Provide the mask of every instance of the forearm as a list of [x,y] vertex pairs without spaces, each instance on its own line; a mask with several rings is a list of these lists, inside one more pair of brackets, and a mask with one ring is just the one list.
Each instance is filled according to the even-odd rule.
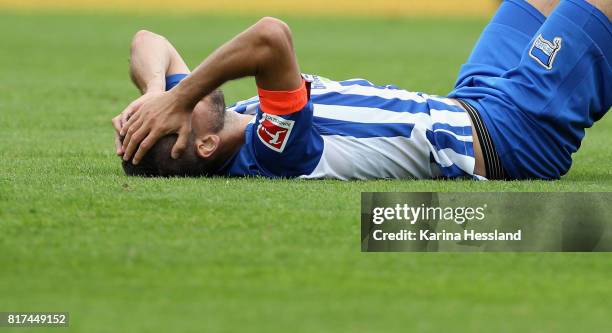
[[130,75],[134,83],[142,93],[165,90],[165,77],[171,64],[172,52],[170,43],[162,36],[143,30],[141,30],[135,35],[131,45],[130,60]]
[[191,74],[178,85],[174,92],[187,109],[191,110],[199,100],[213,91],[224,83],[231,80],[249,76],[254,76],[259,87],[270,90],[282,90],[296,88],[301,84],[301,80],[291,41],[289,29],[283,22],[266,17],[219,48],[203,61]]
[[[136,116],[130,118],[118,134],[125,136],[122,147],[124,153],[122,158],[126,161],[132,159],[132,164],[138,164],[140,160],[162,136],[173,133],[178,133],[178,137],[172,151],[172,157],[177,158],[187,146],[191,127],[191,113],[198,102],[228,80],[249,76],[255,76],[259,88],[267,90],[293,91],[305,86],[298,67],[296,58],[293,51],[289,28],[284,22],[270,18],[265,18],[227,43],[214,52],[190,75],[169,91],[154,95],[149,102],[143,104]],[[149,89],[151,81],[160,84],[164,66],[169,65],[165,62],[142,54],[134,63],[135,79]]]
[[253,37],[250,31],[247,30],[222,46],[205,59],[195,70],[176,87],[175,92],[180,96],[179,99],[185,103],[187,109],[192,109],[199,100],[227,81],[256,74],[257,65],[259,61],[253,53],[258,48],[252,41]]

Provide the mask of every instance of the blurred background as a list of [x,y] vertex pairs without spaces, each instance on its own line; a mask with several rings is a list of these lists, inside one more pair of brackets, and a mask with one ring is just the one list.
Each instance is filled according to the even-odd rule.
[[[166,36],[193,68],[213,50],[264,15],[278,16],[291,26],[301,71],[339,80],[362,76],[377,84],[393,84],[408,90],[445,95],[453,86],[459,70],[499,1],[493,0],[367,0],[251,1],[141,0],[0,0],[0,311],[69,311],[71,323],[66,332],[195,332],[482,332],[610,332],[611,256],[564,253],[511,253],[467,255],[448,252],[431,255],[399,253],[369,254],[360,252],[360,192],[612,191],[612,167],[612,147],[608,145],[612,124],[610,116],[589,132],[570,175],[559,182],[384,181],[356,182],[244,179],[145,179],[125,177],[113,147],[114,134],[110,120],[139,95],[128,78],[129,43],[136,30],[147,29]],[[229,83],[223,87],[228,104],[256,95],[256,86],[250,78]],[[45,332],[44,328],[14,332]]]
[[6,8],[36,10],[44,9],[93,10],[98,10],[152,12],[158,11],[224,13],[230,12],[235,13],[276,15],[280,14],[343,15],[349,14],[363,16],[410,16],[421,15],[452,16],[456,15],[467,16],[483,16],[490,15],[499,1],[493,0],[380,0],[375,1],[363,0],[337,0],[333,1],[325,0],[296,1],[274,0],[253,1],[243,0],[224,1],[208,0],[201,1],[195,0],[175,0],[171,1],[155,0],[132,0],[128,1],[116,0],[0,0],[0,8]]

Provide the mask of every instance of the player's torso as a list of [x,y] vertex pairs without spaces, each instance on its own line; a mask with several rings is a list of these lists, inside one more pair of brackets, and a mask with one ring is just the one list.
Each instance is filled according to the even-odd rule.
[[[313,140],[320,140],[321,144],[313,144],[320,158],[317,163],[308,162],[298,177],[306,178],[361,179],[396,178],[431,178],[441,175],[440,166],[456,167],[456,160],[451,162],[446,154],[440,154],[435,131],[450,131],[460,127],[459,133],[452,134],[459,140],[447,140],[449,146],[453,144],[464,145],[463,139],[471,144],[471,133],[465,133],[465,127],[470,125],[468,117],[449,101],[445,99],[407,91],[391,86],[376,86],[366,80],[358,79],[337,82],[316,76],[307,76],[311,84],[312,122]],[[268,170],[259,163],[257,155],[248,142],[257,136],[251,135],[258,125],[255,121],[247,128],[246,143],[225,174],[234,175],[259,175],[271,177],[282,176]],[[257,97],[238,103],[228,110],[254,115],[259,107]],[[264,139],[274,143],[282,139],[271,133],[264,133]],[[472,156],[465,156],[463,168],[469,169],[473,160]],[[293,162],[299,170],[299,158]],[[436,118],[445,118],[440,123]]]

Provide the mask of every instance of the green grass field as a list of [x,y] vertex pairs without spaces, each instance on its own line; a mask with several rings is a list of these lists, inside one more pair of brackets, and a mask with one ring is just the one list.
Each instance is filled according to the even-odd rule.
[[[218,45],[257,19],[244,17],[23,14],[0,13],[0,311],[70,311],[71,328],[48,331],[95,332],[459,332],[603,332],[610,329],[612,257],[608,254],[418,253],[359,253],[360,191],[612,191],[611,145],[612,118],[603,119],[588,135],[569,175],[556,182],[390,181],[353,182],[246,179],[141,179],[124,177],[115,153],[110,119],[137,95],[127,75],[128,43],[136,29],[145,28],[167,35],[193,67]],[[465,60],[485,21],[471,20],[289,18],[303,71],[337,79],[364,77],[381,84],[395,84],[407,89],[443,94],[449,91],[461,63]],[[228,101],[255,95],[253,82],[247,79],[226,86]],[[19,329],[14,332],[39,332],[45,329]]]

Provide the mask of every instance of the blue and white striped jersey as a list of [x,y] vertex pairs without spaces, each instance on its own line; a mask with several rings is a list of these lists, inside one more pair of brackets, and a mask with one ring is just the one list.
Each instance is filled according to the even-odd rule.
[[393,86],[377,86],[363,79],[354,79],[336,82],[319,76],[304,75],[305,80],[310,83],[310,100],[302,110],[283,116],[267,114],[261,110],[258,97],[239,102],[228,108],[228,111],[256,115],[247,127],[245,135],[245,143],[237,154],[218,173],[229,176],[259,175],[268,177],[353,179],[408,178],[423,179],[445,177],[473,177],[475,162],[473,147],[471,123],[468,114],[449,99],[425,94],[405,91]]

